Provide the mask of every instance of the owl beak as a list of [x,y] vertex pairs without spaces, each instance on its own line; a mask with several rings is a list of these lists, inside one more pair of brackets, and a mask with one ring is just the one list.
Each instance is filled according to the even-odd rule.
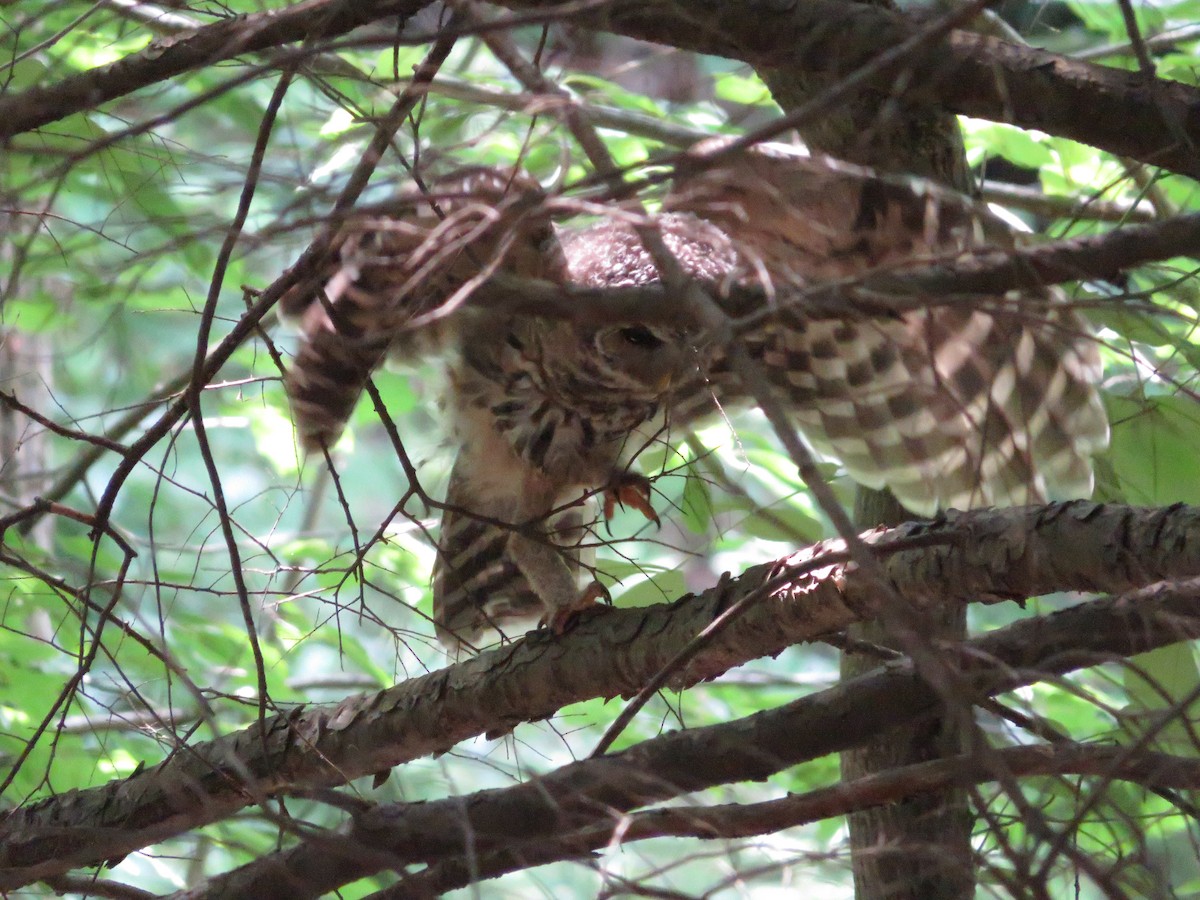
[[674,373],[668,372],[663,375],[659,380],[656,386],[658,393],[664,393],[669,390],[673,382],[674,377]]

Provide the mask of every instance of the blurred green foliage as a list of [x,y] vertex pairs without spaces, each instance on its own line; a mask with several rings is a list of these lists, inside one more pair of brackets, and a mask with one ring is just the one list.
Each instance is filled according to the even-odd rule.
[[[71,429],[131,444],[156,420],[190,373],[217,255],[243,190],[250,154],[279,74],[269,66],[243,84],[250,58],[204,68],[18,137],[3,152],[0,327],[36,339],[37,353],[24,360],[46,384],[39,412]],[[100,784],[165,757],[181,738],[204,739],[241,729],[258,716],[258,680],[209,478],[193,426],[188,420],[142,454],[114,504],[111,525],[135,551],[110,620],[97,630],[126,557],[111,537],[93,540],[86,525],[59,517],[27,537],[9,528],[4,549],[29,566],[0,569],[0,763],[14,774],[2,802],[13,805],[73,788]],[[336,453],[337,491],[318,460],[299,457],[271,343],[287,358],[294,335],[272,320],[226,364],[201,397],[207,432],[232,524],[273,707],[340,699],[440,667],[447,661],[432,640],[428,584],[436,515],[411,494],[393,446],[369,403],[362,404]],[[657,533],[634,512],[618,515],[597,563],[619,606],[662,602],[831,533],[828,525],[760,415],[749,411],[643,456],[665,524]],[[210,348],[223,339],[255,295],[294,262],[322,220],[395,91],[425,49],[376,39],[336,50],[345,69],[333,75],[319,59],[291,85],[275,126],[247,220],[219,290]],[[1099,497],[1145,504],[1200,503],[1200,406],[1196,404],[1195,261],[1179,260],[1134,272],[1127,287],[1141,302],[1124,304],[1121,286],[1083,286],[1106,348],[1105,388],[1114,442],[1100,463]],[[849,897],[848,851],[842,823],[827,821],[738,845],[656,840],[604,855],[595,867],[560,865],[495,882],[486,896],[591,896],[611,877],[643,878],[684,894],[779,891],[801,884],[818,897]],[[410,164],[431,172],[462,164],[521,165],[548,183],[571,183],[589,172],[553,115],[512,113],[434,92],[397,136],[363,201],[379,200],[407,181]],[[685,70],[691,96],[667,100],[655,92],[663,76],[616,40],[601,39],[595,70],[575,70],[569,42],[552,35],[543,67],[579,100],[705,133],[736,132],[773,114],[765,88],[747,67],[724,60],[665,57]],[[1146,730],[1148,720],[1181,699],[1195,705],[1199,679],[1192,645],[1151,654],[1126,672],[1115,664],[1004,699],[1077,739],[1124,741],[1136,735],[1188,756],[1197,753],[1194,726]],[[617,710],[597,699],[495,741],[473,740],[442,757],[406,764],[380,790],[354,785],[373,801],[426,799],[508,784],[588,754]],[[111,62],[147,45],[155,28],[113,3],[81,17],[82,4],[18,0],[0,4],[1,89],[9,95]],[[972,164],[998,160],[1029,172],[1047,194],[1133,203],[1148,196],[1175,212],[1200,209],[1195,183],[1170,175],[1141,183],[1125,162],[1068,140],[987,122],[964,122]],[[674,728],[729,721],[834,683],[837,654],[816,645],[747,665],[720,682],[652,701],[621,738],[620,747]],[[155,892],[179,888],[198,872],[221,872],[276,848],[277,828],[263,816],[251,811],[124,860],[111,875]],[[1076,831],[1083,850],[1176,861],[1190,831],[1181,813],[1153,795],[1099,783],[1108,796],[1085,811]],[[448,471],[435,361],[417,361],[403,372],[381,372],[376,381],[426,492],[440,497]],[[75,437],[41,434],[48,462],[16,483],[0,471],[5,509],[62,481],[66,505],[91,512],[120,462],[106,450],[78,478],[68,476],[88,445]],[[1053,7],[1070,25],[1029,34],[1035,42],[1074,50],[1127,41],[1118,4],[1080,0]],[[694,802],[745,802],[826,785],[838,777],[832,758],[753,784],[711,791]],[[442,72],[455,81],[520,94],[521,88],[475,39],[462,39]],[[979,838],[993,874],[1010,864],[1002,849],[1035,842],[998,792],[993,813],[1007,827]],[[1079,804],[1079,782],[1042,778],[1025,784],[1029,800],[1057,821],[1068,822]],[[1195,866],[1167,862],[1137,874],[1136,889],[1198,896]],[[1200,1],[1134,6],[1148,36],[1200,21]],[[1159,75],[1195,83],[1200,34],[1154,50]],[[636,165],[669,149],[642,135],[605,127],[601,133],[620,165]],[[1013,208],[1035,231],[1061,236],[1110,226]],[[978,629],[1054,608],[1071,598],[1047,598],[1025,610],[987,607],[975,616]],[[163,3],[200,24],[262,4]],[[312,801],[297,801],[290,814],[333,826],[339,814]],[[997,721],[988,727],[997,745],[1030,740],[1025,732]],[[1065,896],[1073,874],[1060,862],[1051,893]],[[853,490],[832,461],[824,467],[847,500]],[[1137,66],[1127,48],[1104,57],[1108,65]],[[542,35],[530,28],[515,35],[531,55]],[[343,892],[358,897],[388,881],[383,875]]]

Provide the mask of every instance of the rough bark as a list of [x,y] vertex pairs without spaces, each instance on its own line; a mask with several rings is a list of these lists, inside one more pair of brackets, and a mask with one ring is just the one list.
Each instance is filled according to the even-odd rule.
[[[444,749],[477,734],[505,732],[521,722],[545,719],[570,702],[637,692],[724,610],[749,594],[763,594],[672,678],[680,688],[715,676],[746,661],[842,628],[879,610],[875,581],[845,565],[840,541],[822,543],[771,565],[759,566],[703,594],[653,608],[600,611],[560,638],[538,634],[376,694],[354,696],[335,706],[303,706],[220,740],[198,744],[125,780],[94,789],[69,792],[11,812],[0,826],[0,891],[83,866],[92,865],[222,818],[273,793],[336,785]],[[1023,598],[1059,590],[1126,592],[1156,581],[1200,576],[1200,508],[1143,509],[1076,502],[1013,510],[953,514],[940,521],[872,532],[867,539],[876,546],[903,540],[909,545],[880,557],[889,584],[900,597],[925,607],[937,599],[973,602]]]
[[[899,63],[868,80],[879,108],[888,104],[900,84],[907,102],[936,103],[951,112],[1040,129],[1183,174],[1200,176],[1200,158],[1192,148],[1200,143],[1200,88],[1088,63],[956,30],[947,36],[918,45]],[[571,18],[577,23],[695,51],[747,60],[765,72],[774,69],[818,73],[832,83],[916,34],[918,25],[896,12],[841,0],[796,0],[790,2],[707,0],[614,0],[597,9],[587,8]],[[159,41],[116,62],[57,82],[0,98],[0,142],[193,69],[318,35],[329,37],[389,15],[408,15],[425,4],[420,0],[365,0],[349,4],[336,0],[310,0],[284,10],[234,18]],[[559,0],[504,0],[500,6],[555,19],[563,14]],[[786,91],[779,91],[781,101],[791,104]],[[848,158],[860,158],[849,147]]]
[[[968,900],[974,893],[975,881],[971,842],[972,823],[964,790],[952,788],[920,794],[900,803],[859,810],[848,816],[855,893],[858,900]],[[876,85],[855,91],[825,115],[805,117],[798,129],[811,148],[885,172],[919,174],[969,195],[973,189],[957,120],[939,90],[936,100],[919,89],[901,91]],[[842,780],[849,781],[959,753],[965,742],[961,731],[971,714],[966,706],[958,711],[943,707],[942,714],[876,736],[858,747],[848,746],[841,758]],[[966,638],[966,608],[959,603],[945,602],[905,616],[857,622],[847,630],[851,641],[909,652],[914,637],[930,646],[959,642]],[[839,80],[872,60],[869,55],[845,66],[839,52],[837,65],[775,65],[759,69],[779,104],[794,116],[810,109],[839,85]],[[855,524],[862,528],[898,524],[912,517],[889,493],[858,488]],[[905,67],[890,70],[897,83],[906,82],[920,69],[937,81],[946,70],[947,60],[919,59],[920,52],[905,55]],[[878,664],[875,656],[847,651],[842,658],[842,678],[851,680]],[[876,14],[895,15],[891,0],[870,0],[848,6]],[[841,28],[842,18],[832,15],[817,26],[819,35]],[[894,33],[873,46],[891,49],[906,38]]]
[[[1129,748],[1071,744],[1053,746],[1009,747],[995,751],[986,763],[974,757],[958,757],[904,768],[853,782],[845,782],[801,794],[759,803],[660,807],[630,814],[620,821],[622,847],[648,838],[689,837],[704,840],[726,840],[761,836],[944,788],[949,785],[983,785],[1003,770],[1015,777],[1084,775],[1095,777],[1105,784],[1122,780],[1159,792],[1192,790],[1200,785],[1200,760],[1151,752],[1131,752]],[[373,894],[371,900],[392,900],[397,897],[428,897],[514,871],[556,861],[583,859],[611,845],[614,831],[608,822],[540,841],[534,847],[509,846],[483,856],[443,858],[420,873],[405,877],[393,890]]]
[[[375,806],[354,818],[347,835],[330,835],[272,855],[182,895],[190,900],[236,896],[287,898],[315,897],[385,868],[399,870],[411,864],[523,850],[593,828],[601,831],[594,837],[620,841],[627,811],[718,785],[765,778],[787,767],[851,747],[887,729],[927,717],[942,704],[938,693],[904,660],[841,683],[836,687],[733,722],[663,734],[619,753],[589,758],[516,786],[421,803]],[[1106,659],[1134,654],[1200,635],[1200,581],[1158,585],[1129,596],[1101,599],[1046,617],[1026,620],[965,644],[952,658],[972,697],[990,696]],[[987,753],[957,758],[964,774],[974,769],[1002,773]],[[932,897],[945,891],[945,879],[934,882]],[[1191,769],[1180,773],[1188,784],[1199,774]]]

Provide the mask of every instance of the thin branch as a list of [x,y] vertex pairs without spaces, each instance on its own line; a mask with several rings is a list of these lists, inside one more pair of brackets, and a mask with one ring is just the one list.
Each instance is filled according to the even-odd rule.
[[202,27],[199,22],[190,17],[138,0],[102,0],[103,4],[109,7],[118,15],[131,20],[161,35],[175,35]]
[[[433,896],[513,871],[551,862],[573,859],[614,845],[661,837],[689,837],[704,840],[725,840],[759,836],[959,786],[988,783],[995,773],[973,757],[959,756],[916,764],[797,795],[758,803],[676,807],[643,811],[540,843],[536,857],[514,837],[512,848],[490,851],[469,862],[462,857],[440,861],[385,890],[369,896],[374,899]],[[1127,781],[1143,787],[1194,789],[1200,785],[1200,760],[1146,751],[1134,752],[1122,747],[1070,744],[1057,746],[1011,747],[995,751],[995,761],[1015,776],[1080,775]]]
[[117,441],[101,436],[93,435],[65,427],[42,415],[36,410],[20,402],[14,393],[0,391],[0,402],[15,412],[41,425],[50,432],[65,438],[90,444],[101,451],[105,450],[124,456],[129,449]]
[[[540,632],[376,694],[352,697],[336,705],[302,707],[222,739],[198,744],[133,778],[12,811],[0,825],[0,889],[8,889],[82,865],[94,864],[228,816],[258,795],[337,785],[450,747],[474,735],[510,730],[516,723],[547,718],[566,705],[591,698],[635,693],[732,602],[774,580],[778,588],[740,617],[678,675],[671,687],[683,687],[714,677],[746,661],[841,628],[878,611],[879,591],[854,568],[831,563],[830,553],[845,554],[843,542],[826,542],[775,563],[754,567],[721,588],[669,604],[636,609],[598,609],[561,637]],[[914,602],[993,602],[1064,590],[1124,591],[1165,579],[1200,576],[1200,508],[1179,506],[1159,511],[1078,502],[1020,509],[951,513],[941,520],[869,533],[894,592]],[[1135,641],[1154,630],[1128,605],[1120,640]],[[1099,626],[1085,623],[1074,639],[1100,640]],[[886,554],[914,539],[923,545]],[[261,755],[264,736],[271,752]]]
[[[1142,38],[1146,49],[1171,49],[1177,44],[1200,39],[1200,25],[1190,25],[1164,31]],[[1133,41],[1126,41],[1083,49],[1073,53],[1074,58],[1087,61],[1127,54],[1133,50]]]
[[[1200,214],[1190,214],[1142,225],[1131,225],[1096,236],[1086,236],[1027,246],[961,254],[954,259],[904,270],[869,273],[852,279],[807,287],[800,291],[780,291],[780,302],[801,306],[811,318],[843,318],[849,313],[886,315],[939,304],[959,303],[971,295],[995,299],[1010,291],[1034,289],[1074,281],[1108,278],[1141,264],[1183,256],[1200,257]],[[594,325],[621,319],[652,322],[677,322],[681,311],[668,287],[658,284],[628,288],[577,288],[500,274],[478,288],[469,301],[517,313],[574,319]],[[754,321],[766,312],[767,298],[760,287],[746,285],[712,288],[723,309],[732,317]]]
[[1117,5],[1121,12],[1129,40],[1129,44],[1138,63],[1139,69],[1149,83],[1155,76],[1156,70],[1138,25],[1135,12],[1129,0],[1117,0]]
[[108,900],[153,900],[160,895],[115,881],[94,877],[72,876],[59,876],[45,880],[45,884],[60,895],[70,894],[91,898],[108,898]]
[[[453,857],[502,851],[594,827],[619,836],[626,811],[720,785],[760,780],[799,763],[851,748],[896,726],[907,724],[939,708],[941,697],[905,659],[821,692],[740,720],[663,734],[616,754],[579,761],[516,786],[421,803],[384,805],[354,818],[344,840],[323,839],[266,857],[188,893],[191,899],[230,896],[269,896],[286,885],[296,898],[315,897],[378,871]],[[989,696],[1019,688],[1047,677],[1200,635],[1200,578],[1176,584],[1159,584],[1126,596],[1111,597],[1041,618],[1026,620],[966,643],[953,654],[943,651],[972,695]],[[1013,774],[984,760],[945,760],[952,770],[936,769],[917,793],[966,771],[965,779],[1010,780]],[[1200,785],[1200,772],[1194,762],[1155,775],[1148,766],[1135,766],[1129,771],[1178,788]],[[1121,772],[1117,753],[1107,769],[1087,768],[1108,775]]]
[[217,256],[205,303],[199,320],[191,381],[185,396],[198,445],[213,494],[212,501],[225,542],[233,581],[254,663],[257,680],[259,722],[265,719],[270,701],[265,666],[236,537],[228,510],[219,469],[208,439],[202,406],[202,399],[206,381],[205,363],[212,326],[229,262],[236,247],[255,195],[263,162],[278,113],[292,81],[295,69],[287,68],[281,73],[260,122],[237,207]]
[[1076,221],[1104,221],[1124,224],[1153,222],[1159,218],[1152,206],[1143,202],[1132,203],[1091,197],[1082,200],[1075,197],[1045,193],[1039,189],[1001,182],[985,181],[980,189],[982,199],[1025,211],[1039,216]]
[[532,115],[547,112],[554,114],[557,107],[569,102],[594,127],[607,128],[650,139],[683,149],[712,136],[711,132],[691,128],[638,111],[600,105],[583,101],[574,96],[564,100],[559,94],[534,91],[515,93],[443,76],[430,83],[429,92],[454,99]]

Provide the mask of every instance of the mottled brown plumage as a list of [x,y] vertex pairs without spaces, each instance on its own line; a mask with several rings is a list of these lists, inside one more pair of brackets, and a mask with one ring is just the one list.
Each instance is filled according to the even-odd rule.
[[[620,460],[631,432],[657,415],[671,386],[702,366],[701,349],[689,329],[628,322],[597,327],[514,315],[473,303],[441,319],[433,341],[448,363],[447,403],[458,448],[449,483],[434,579],[434,617],[439,638],[447,647],[476,643],[485,625],[500,628],[516,619],[562,623],[569,610],[600,595],[597,587],[578,588],[576,556],[561,543],[580,534],[579,509],[554,514],[558,507],[579,502],[586,491],[598,488],[629,489]],[[298,292],[284,298],[287,311],[303,311],[304,340],[286,380],[299,434],[306,449],[329,446],[342,429],[369,376],[390,351],[415,352],[413,325],[459,303],[470,287],[498,267],[511,274],[565,281],[568,263],[538,200],[537,186],[487,170],[474,170],[433,184],[437,205],[410,195],[403,198],[404,217],[360,217],[341,230],[329,265],[323,295],[306,298]]]
[[[742,263],[739,277],[763,282],[777,297],[777,311],[745,334],[745,346],[775,385],[811,445],[842,462],[855,480],[874,488],[887,487],[911,511],[929,516],[940,509],[1041,502],[1051,498],[1089,496],[1092,488],[1091,456],[1108,443],[1108,423],[1095,386],[1100,374],[1099,354],[1086,322],[1066,305],[1058,289],[949,304],[932,297],[928,306],[890,317],[871,317],[849,310],[841,321],[806,316],[803,288],[817,282],[858,279],[871,272],[894,271],[954,258],[966,251],[1011,246],[1015,236],[983,209],[959,195],[918,180],[882,178],[857,167],[780,148],[760,148],[677,181],[664,207],[700,215],[730,235]],[[718,356],[709,377],[727,404],[744,398],[743,389]],[[697,398],[684,396],[675,405],[678,422],[692,417]]]
[[[1094,386],[1100,362],[1085,325],[1054,290],[964,305],[936,303],[888,316],[852,303],[835,319],[804,305],[806,288],[955,257],[964,251],[1010,245],[1013,236],[968,200],[920,181],[878,178],[866,170],[781,149],[758,148],[709,163],[711,144],[699,149],[663,201],[664,214],[643,221],[659,232],[682,272],[717,296],[734,283],[765,287],[769,303],[741,327],[740,337],[813,447],[842,461],[856,481],[890,489],[913,512],[1090,494],[1092,454],[1107,441],[1107,423]],[[448,399],[459,449],[450,480],[434,582],[434,616],[440,641],[449,648],[477,645],[485,630],[511,634],[538,620],[562,623],[566,611],[598,594],[579,586],[578,542],[588,513],[578,504],[584,493],[618,485],[639,430],[665,414],[675,427],[690,425],[717,407],[751,402],[720,348],[687,322],[674,327],[631,322],[589,328],[569,321],[510,315],[475,304],[445,319],[450,388]],[[365,377],[409,321],[441,306],[482,270],[495,268],[590,287],[649,285],[662,279],[635,228],[618,218],[587,229],[553,231],[544,213],[502,188],[509,179],[476,173],[475,205],[460,193],[440,226],[419,215],[352,232],[326,290],[328,304],[310,307],[305,324],[309,340],[288,380],[302,435],[309,445],[327,442],[344,421]]]
[[556,620],[582,598],[594,600],[600,593],[590,586],[579,592],[574,554],[561,546],[579,537],[582,512],[575,508],[553,517],[554,510],[580,502],[586,491],[620,483],[629,436],[657,415],[672,383],[699,368],[694,338],[684,330],[636,324],[588,328],[566,321],[496,316],[464,339],[460,361],[452,370],[449,395],[460,449],[451,475],[447,501],[452,507],[443,517],[434,582],[434,616],[443,645],[476,644],[484,626],[503,628],[517,621]]
[[[446,330],[446,316],[465,300],[476,281],[499,268],[512,274],[562,281],[565,267],[552,224],[539,203],[540,189],[530,178],[492,169],[472,167],[438,180],[422,192],[411,188],[382,210],[351,218],[335,236],[317,290],[292,289],[280,301],[284,314],[301,317],[303,340],[285,381],[301,443],[308,452],[332,446],[342,431],[371,374],[391,351],[412,354],[452,345],[456,338]],[[455,332],[465,325],[460,319],[449,327]]]

